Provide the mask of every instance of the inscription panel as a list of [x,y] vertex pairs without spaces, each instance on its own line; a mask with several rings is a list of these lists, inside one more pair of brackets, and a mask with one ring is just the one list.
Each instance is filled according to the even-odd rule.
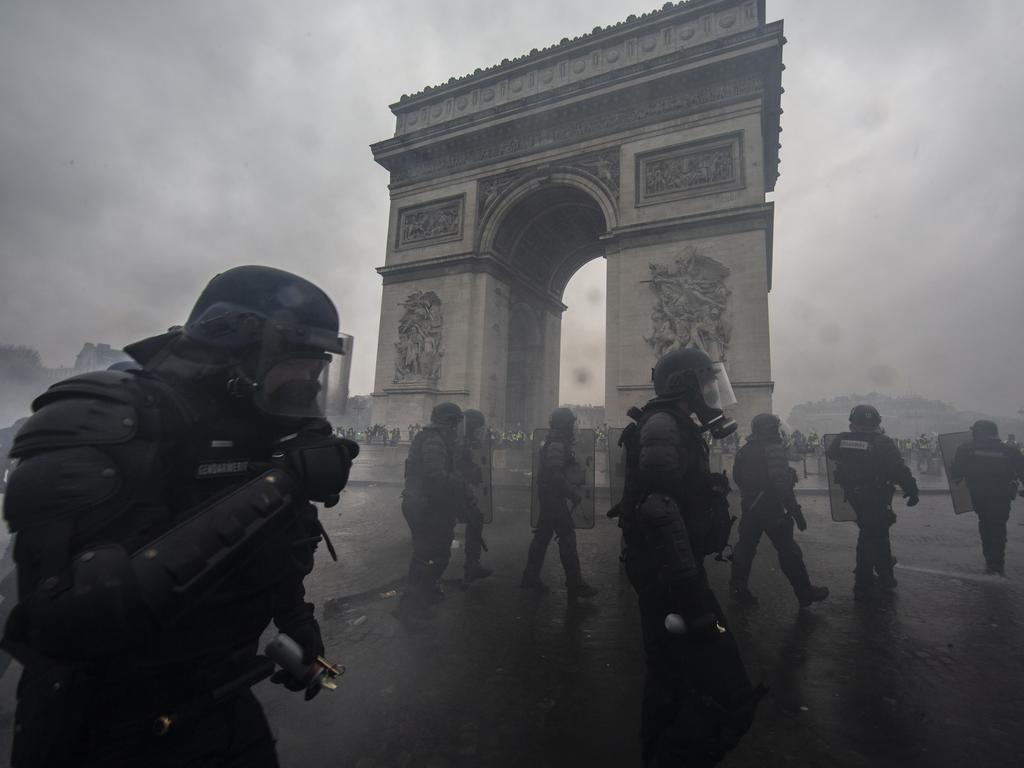
[[456,172],[460,170],[561,146],[620,131],[631,130],[647,123],[670,119],[729,101],[759,94],[764,90],[760,76],[751,74],[719,82],[690,87],[652,99],[643,105],[604,110],[552,124],[548,123],[536,128],[525,128],[511,136],[482,136],[480,141],[468,146],[455,142],[426,150],[416,150],[409,153],[391,171],[391,184],[402,184]]
[[738,132],[706,140],[679,145],[638,156],[636,160],[636,203],[638,207],[667,201],[740,189],[744,187],[742,144],[742,134]]
[[464,195],[426,204],[400,209],[396,240],[396,249],[417,247],[461,239],[464,215]]

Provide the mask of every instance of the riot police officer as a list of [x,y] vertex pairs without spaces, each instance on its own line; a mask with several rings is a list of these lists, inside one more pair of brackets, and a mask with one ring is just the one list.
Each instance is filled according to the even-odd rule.
[[873,406],[864,404],[852,408],[849,418],[850,431],[839,434],[830,445],[827,456],[837,463],[835,476],[856,516],[859,533],[857,542],[854,593],[857,600],[872,600],[878,596],[878,589],[891,590],[898,586],[893,571],[895,561],[892,556],[889,529],[896,519],[891,506],[895,485],[899,485],[910,508],[919,502],[918,486],[895,443],[881,429],[881,416]]
[[[464,424],[465,434],[460,442],[458,468],[470,488],[478,488],[484,484],[483,468],[474,458],[483,444],[486,421],[483,413],[475,409],[466,409],[464,413]],[[481,564],[482,551],[486,546],[483,536],[484,516],[479,504],[474,503],[464,508],[460,517],[461,521],[465,523],[465,552],[463,584],[467,586],[474,581],[491,576],[493,571]]]
[[538,466],[538,494],[540,506],[539,517],[528,552],[528,561],[524,571],[521,584],[523,588],[545,592],[547,588],[540,578],[540,571],[552,536],[557,536],[559,553],[564,572],[569,598],[590,598],[597,594],[597,590],[583,581],[576,543],[576,535],[571,511],[582,499],[572,475],[581,471],[573,450],[576,417],[569,408],[556,408],[549,418],[550,430],[540,450]]
[[[273,669],[256,651],[258,639],[271,620],[300,645],[307,665],[324,652],[313,606],[304,600],[303,577],[312,570],[314,549],[324,533],[312,501],[336,503],[358,446],[335,437],[323,415],[319,384],[331,355],[345,352],[334,305],[322,290],[300,277],[268,267],[242,266],[217,275],[204,289],[184,326],[126,347],[140,370],[93,372],[58,382],[34,401],[34,414],[18,433],[11,454],[19,459],[5,498],[4,517],[16,536],[19,601],[7,622],[2,646],[22,663],[12,765],[277,765],[272,734],[249,686]],[[273,678],[298,691],[302,683],[279,671]]]
[[398,614],[400,620],[413,625],[428,614],[430,605],[441,601],[445,597],[439,581],[448,565],[457,517],[465,510],[476,506],[469,486],[456,465],[458,449],[457,432],[463,421],[463,413],[457,404],[443,401],[432,409],[431,423],[414,437],[405,466],[405,486],[402,496],[402,511],[412,534],[413,550],[409,568],[407,586],[400,599]]
[[990,420],[979,420],[971,427],[973,441],[962,445],[957,449],[950,471],[950,480],[954,482],[966,481],[973,507],[978,516],[978,526],[988,574],[1005,575],[1004,568],[1007,523],[1012,499],[1017,495],[1017,482],[1024,479],[1024,455],[1015,447],[1005,444],[999,439],[997,425]]
[[780,568],[788,579],[802,608],[828,597],[828,588],[811,584],[800,548],[794,540],[793,531],[794,523],[801,531],[806,529],[806,521],[794,492],[797,477],[782,446],[779,417],[764,412],[754,417],[751,424],[751,435],[736,455],[733,468],[733,478],[741,492],[741,516],[738,527],[740,536],[734,548],[730,592],[737,601],[755,605],[758,601],[747,585],[758,542],[763,534],[767,534],[777,551]]
[[726,496],[729,489],[725,476],[710,473],[709,454],[702,432],[709,431],[714,439],[725,439],[737,428],[721,409],[735,402],[725,369],[699,349],[680,349],[659,358],[652,374],[656,397],[643,408],[629,411],[634,422],[625,428],[622,438],[627,452],[625,490],[618,508],[626,545],[625,560],[627,574],[638,595],[647,668],[642,714],[643,761],[645,766],[714,766],[749,728],[764,688],[753,689],[726,619],[708,583],[703,564],[706,555],[726,547],[731,524]]

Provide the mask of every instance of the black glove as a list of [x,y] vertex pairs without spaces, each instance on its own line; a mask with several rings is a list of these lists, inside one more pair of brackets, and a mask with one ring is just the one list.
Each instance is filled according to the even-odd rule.
[[321,426],[303,431],[281,443],[278,450],[273,455],[273,459],[296,477],[303,488],[304,496],[313,501],[320,501],[332,505],[337,502],[337,496],[347,483],[352,460],[360,453],[358,444],[347,439],[334,436],[325,421]]
[[[319,627],[315,620],[282,631],[293,639],[303,650],[303,664],[309,666],[315,662],[318,656],[323,656],[324,648]],[[272,683],[284,685],[289,691],[306,691],[306,701],[312,698],[321,690],[319,685],[309,689],[304,681],[298,680],[285,670],[279,669],[269,678]]]
[[709,484],[712,490],[722,495],[723,497],[728,495],[731,491],[731,487],[727,473],[723,471],[722,473],[711,473],[708,477]]
[[911,480],[909,487],[904,488],[903,496],[907,501],[907,506],[912,507],[917,505],[919,501],[919,490],[916,481]]

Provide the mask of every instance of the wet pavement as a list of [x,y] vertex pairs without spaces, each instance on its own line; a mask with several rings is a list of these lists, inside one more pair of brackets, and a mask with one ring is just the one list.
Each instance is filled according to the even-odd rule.
[[[578,537],[585,578],[601,592],[590,604],[567,605],[555,543],[549,548],[543,576],[553,591],[541,597],[518,587],[529,537],[526,488],[498,488],[494,523],[484,529],[491,549],[483,558],[497,573],[463,591],[457,584],[463,557],[460,538],[446,576],[448,596],[425,631],[410,634],[391,615],[409,551],[408,534],[398,508],[398,485],[361,481],[346,491],[341,504],[323,514],[343,562],[333,564],[322,547],[308,587],[322,622],[329,657],[349,667],[338,690],[309,701],[267,682],[256,686],[276,733],[283,766],[426,767],[459,766],[636,766],[643,664],[634,594],[618,568],[619,530],[604,517]],[[798,535],[813,580],[832,588],[832,598],[810,610],[799,611],[768,541],[762,542],[751,582],[761,607],[743,612],[725,602],[753,678],[772,687],[751,731],[723,766],[1024,766],[1024,738],[1018,725],[1024,701],[1024,503],[1016,501],[1010,522],[1007,579],[984,576],[975,516],[954,517],[948,495],[926,495],[913,510],[897,502],[893,544],[900,589],[876,607],[853,603],[851,586],[856,526],[830,522],[825,495],[801,494],[810,530]],[[0,754],[7,754],[16,667],[0,679]],[[708,561],[713,587],[724,596],[728,567]]]

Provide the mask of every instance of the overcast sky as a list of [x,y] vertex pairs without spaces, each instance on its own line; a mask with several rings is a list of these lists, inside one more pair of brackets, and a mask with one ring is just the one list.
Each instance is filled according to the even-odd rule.
[[[395,122],[387,106],[401,95],[660,6],[633,0],[401,1],[272,0],[197,1],[0,0],[0,342],[34,345],[48,366],[69,365],[85,340],[120,345],[181,322],[209,276],[232,265],[261,262],[295,271],[321,284],[338,303],[344,329],[357,337],[352,391],[372,389],[380,295],[388,206],[387,173],[373,162],[368,144],[392,136]],[[1024,176],[1019,168],[1024,119],[1024,4],[1015,1],[768,0],[768,19],[785,19],[782,175],[776,189],[775,265],[771,312],[776,409],[785,415],[795,402],[875,389],[892,394],[915,393],[1005,417],[1024,407],[1024,352],[1019,340],[1024,313]],[[565,328],[591,360],[603,350],[604,264],[594,261],[569,284]],[[574,383],[579,360],[564,359],[563,401],[596,402],[603,400],[603,370],[585,385]]]

